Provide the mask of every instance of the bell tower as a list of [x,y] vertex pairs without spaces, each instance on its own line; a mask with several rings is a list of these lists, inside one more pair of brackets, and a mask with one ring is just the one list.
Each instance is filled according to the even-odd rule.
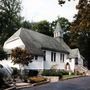
[[59,38],[63,38],[63,32],[59,22],[58,20],[56,26],[54,33],[54,38],[61,37]]

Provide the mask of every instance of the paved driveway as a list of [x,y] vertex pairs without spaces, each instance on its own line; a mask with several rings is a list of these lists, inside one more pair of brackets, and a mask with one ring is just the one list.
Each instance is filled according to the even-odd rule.
[[50,83],[38,86],[35,86],[31,88],[21,89],[22,90],[90,90],[90,77],[81,77],[83,78],[79,78],[67,80],[54,83]]

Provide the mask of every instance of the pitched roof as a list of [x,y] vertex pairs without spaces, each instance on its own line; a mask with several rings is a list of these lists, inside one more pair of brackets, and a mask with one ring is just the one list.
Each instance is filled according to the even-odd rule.
[[77,58],[78,56],[79,49],[77,48],[73,49],[72,48],[69,56],[69,58]]
[[54,32],[59,32],[57,31],[62,32],[63,32],[60,24],[59,21],[58,21],[56,25],[56,27]]
[[55,38],[51,37],[48,36],[34,31],[23,28],[20,28],[16,33],[9,38],[6,42],[8,42],[16,38],[16,37],[20,37],[23,42],[25,45],[26,49],[30,51],[32,54],[39,55],[43,55],[43,53],[42,49],[50,50],[55,51],[67,53],[69,52],[63,47],[61,43],[56,40]]
[[58,38],[54,38],[60,43],[61,43],[61,44],[65,50],[69,52],[70,53],[71,52],[71,48],[64,42],[63,38],[57,37]]

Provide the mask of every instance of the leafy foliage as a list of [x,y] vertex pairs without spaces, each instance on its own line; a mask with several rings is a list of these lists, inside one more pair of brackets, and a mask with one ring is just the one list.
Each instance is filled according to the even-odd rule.
[[69,39],[70,40],[71,31],[70,33],[70,27],[71,23],[68,21],[69,20],[63,17],[58,17],[58,19],[52,22],[51,25],[52,28],[55,29],[57,21],[59,22],[63,31],[63,37],[65,42],[69,45],[70,43]]
[[36,31],[44,34],[49,36],[53,36],[53,29],[51,27],[50,23],[48,21],[44,20],[45,21],[41,21],[37,23],[33,23],[32,25],[32,29]]
[[[70,34],[70,41],[69,41],[71,48],[76,48],[77,46],[80,50],[81,54],[85,57],[86,61],[87,63],[88,61],[88,65],[87,65],[90,70],[90,58],[89,53],[90,55],[90,49],[89,51],[90,47],[90,0],[79,0],[79,2],[77,6],[76,5],[76,9],[78,9],[78,14],[77,14],[73,17],[75,18],[74,22],[72,22],[70,29],[71,33]],[[60,5],[63,6],[61,5],[65,4],[66,1],[72,1],[70,0],[58,0]]]
[[24,28],[31,29],[32,28],[32,24],[28,21],[24,20],[26,21],[23,21],[21,26]]
[[90,4],[89,0],[79,0],[79,2],[76,8],[78,9],[78,13],[75,17],[75,21],[72,23],[71,27],[71,31],[72,35],[71,37],[71,41],[72,43],[73,41],[73,45],[71,42],[71,45],[73,47],[77,46],[75,47],[79,47],[81,53],[85,58],[88,62],[88,68],[90,68],[90,60],[89,62],[90,58],[90,55],[89,57],[90,49],[89,51],[90,47]]
[[69,31],[71,23],[70,25],[70,22],[68,21],[69,20],[63,17],[57,17],[59,18],[51,23],[53,29],[55,29],[57,22],[58,21],[60,23],[61,27],[64,31],[62,32],[66,32]]
[[69,72],[62,70],[63,71],[52,69],[48,70],[44,70],[42,73],[43,76],[55,76],[68,75],[69,73]]
[[20,26],[21,21],[20,23],[21,20],[20,11],[21,9],[20,4],[21,4],[20,0],[0,0],[0,45],[4,45],[3,44],[7,38],[9,38]]
[[12,62],[14,62],[14,64],[18,64],[27,65],[31,62],[32,62],[33,57],[26,49],[22,49],[17,47],[18,48],[13,49],[11,54]]
[[61,6],[67,2],[65,1],[72,1],[70,0],[58,0],[58,1]]

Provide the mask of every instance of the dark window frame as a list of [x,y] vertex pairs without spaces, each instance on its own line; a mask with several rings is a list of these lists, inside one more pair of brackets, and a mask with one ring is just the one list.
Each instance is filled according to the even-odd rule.
[[64,53],[60,53],[60,61],[63,62],[64,62]]
[[78,58],[75,58],[75,65],[78,65]]
[[56,53],[54,51],[54,63],[56,60]]
[[44,56],[43,57],[44,61],[46,61],[46,51],[42,51],[44,52]]
[[53,62],[53,52],[51,52],[51,62]]
[[51,62],[55,62],[56,60],[56,52],[51,52]]

